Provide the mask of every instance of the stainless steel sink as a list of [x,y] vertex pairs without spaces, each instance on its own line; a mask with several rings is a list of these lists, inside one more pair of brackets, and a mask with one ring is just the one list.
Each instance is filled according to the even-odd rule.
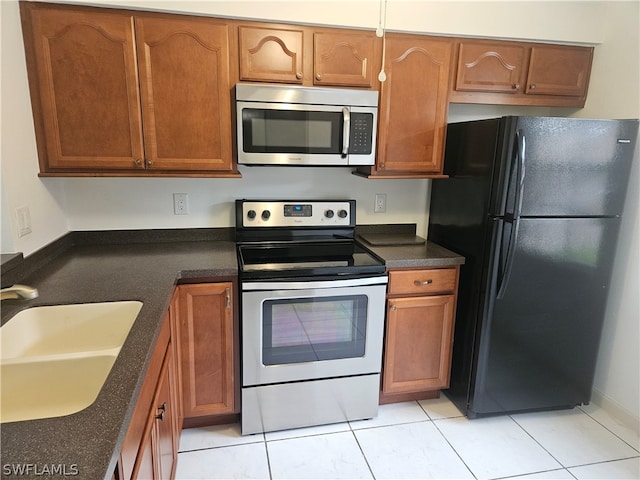
[[34,307],[21,311],[0,328],[0,380],[1,384],[0,423],[62,416],[77,412],[91,405],[97,397],[142,306],[141,302],[134,301],[112,302]]

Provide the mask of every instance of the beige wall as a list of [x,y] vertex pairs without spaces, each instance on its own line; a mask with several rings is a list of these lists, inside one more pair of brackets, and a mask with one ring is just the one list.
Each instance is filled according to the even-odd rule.
[[[1,27],[2,239],[2,252],[16,250],[29,254],[70,230],[232,226],[232,202],[239,196],[281,197],[283,190],[292,195],[325,196],[348,196],[358,200],[358,223],[416,222],[420,233],[426,233],[430,182],[426,180],[383,180],[369,181],[353,176],[345,169],[242,168],[242,180],[192,179],[39,178],[17,1],[4,0],[0,2]],[[552,2],[548,1],[518,2],[449,1],[431,2],[389,0],[387,27],[394,30],[441,34],[466,35],[597,44],[589,98],[586,108],[579,112],[551,110],[552,114],[618,118],[638,116],[638,2]],[[637,161],[625,218],[615,274],[616,291],[610,304],[596,384],[600,397],[638,419],[638,290],[638,211],[637,202]],[[127,0],[109,5],[237,17],[374,28],[378,22],[379,2],[375,0],[347,1],[159,1],[155,2]],[[450,109],[450,118],[477,118],[508,114],[546,114],[550,109],[455,105]],[[14,211],[21,206],[29,206],[34,232],[19,239],[16,234]],[[175,216],[172,209],[172,192],[189,192],[191,215]],[[386,214],[373,214],[374,193],[388,193],[388,209]]]
[[[639,150],[637,147],[626,200],[606,316],[606,321],[601,344],[594,386],[594,400],[615,411],[630,412],[635,419],[637,429],[640,415],[640,301],[638,297],[640,290],[639,270],[640,264],[639,206],[640,194],[640,165]],[[608,2],[605,14],[603,45],[598,46],[595,53],[587,103],[576,115],[584,117],[640,118],[640,35],[639,30],[640,2]]]

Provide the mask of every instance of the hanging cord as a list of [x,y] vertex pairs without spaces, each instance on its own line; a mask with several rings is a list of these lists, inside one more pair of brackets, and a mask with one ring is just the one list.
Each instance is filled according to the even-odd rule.
[[[375,34],[379,37],[382,37],[382,62],[381,69],[378,76],[378,80],[383,83],[386,79],[386,74],[384,70],[385,66],[386,46],[386,29],[387,7],[387,0],[380,0],[379,24]],[[383,1],[384,3],[384,15],[383,12]]]

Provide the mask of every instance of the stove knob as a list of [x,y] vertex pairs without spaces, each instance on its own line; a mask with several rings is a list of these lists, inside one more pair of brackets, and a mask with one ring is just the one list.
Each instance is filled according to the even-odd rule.
[[254,219],[256,217],[256,213],[255,210],[249,210],[247,213],[247,217],[250,219]]
[[326,211],[325,212],[325,217],[328,218],[333,218],[334,214],[334,211],[330,209]]
[[338,216],[341,218],[346,218],[348,214],[346,210],[343,209],[338,212]]
[[269,210],[263,210],[261,215],[262,219],[266,221],[267,220],[270,218],[271,214]]

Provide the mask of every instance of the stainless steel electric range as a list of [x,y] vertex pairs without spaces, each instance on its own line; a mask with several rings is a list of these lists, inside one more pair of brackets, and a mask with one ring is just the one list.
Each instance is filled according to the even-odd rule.
[[280,201],[236,200],[236,234],[241,292],[242,386],[242,433],[247,434],[369,418],[377,414],[382,351],[387,276],[384,261],[354,241],[356,204],[354,200]]

